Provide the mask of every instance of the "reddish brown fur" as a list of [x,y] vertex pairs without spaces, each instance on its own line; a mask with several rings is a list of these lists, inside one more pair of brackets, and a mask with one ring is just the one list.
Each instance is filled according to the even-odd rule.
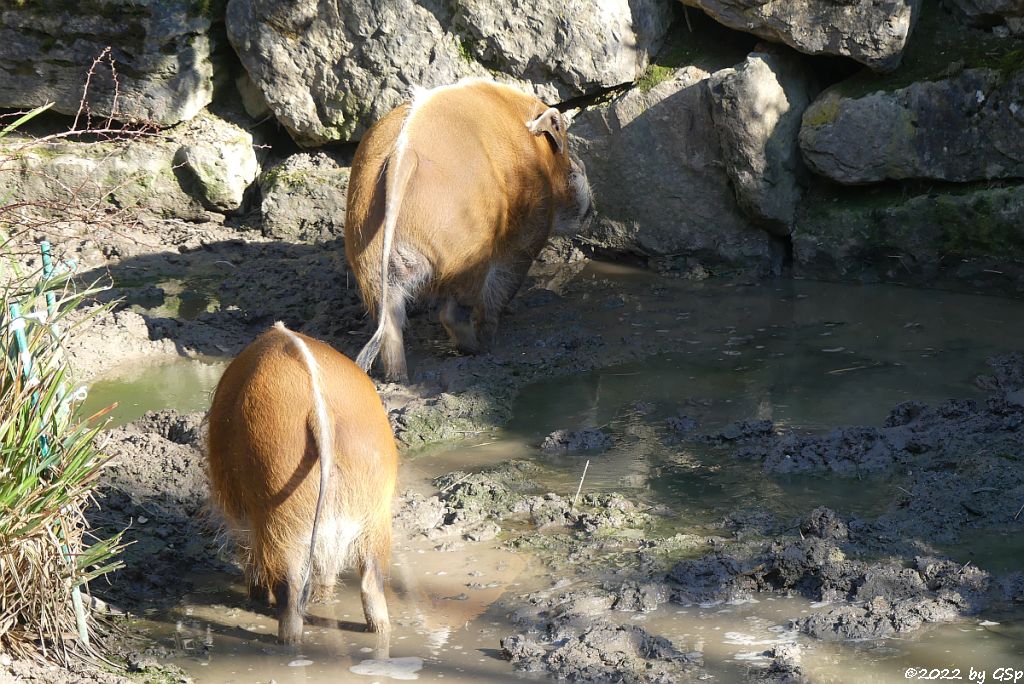
[[[569,158],[565,121],[555,111],[553,128],[531,131],[527,125],[551,110],[540,100],[512,88],[484,81],[477,81],[434,90],[418,105],[402,104],[373,126],[362,139],[354,160],[350,179],[345,228],[345,251],[369,312],[381,316],[381,263],[387,195],[403,131],[412,176],[402,190],[391,258],[391,282],[411,296],[422,289],[449,297],[441,318],[461,350],[472,352],[485,345],[493,335],[499,311],[517,290],[530,264],[552,232],[560,212],[575,212],[581,202],[569,179],[572,172],[583,173]],[[405,372],[400,330],[404,320],[404,301],[398,320],[397,343],[384,340],[383,355],[389,376],[401,378]],[[376,356],[365,349],[359,360],[365,369],[364,356]]]
[[[303,340],[315,360],[329,423],[333,433],[333,459],[317,547],[314,577],[320,594],[331,590],[336,574],[351,557],[363,571],[364,607],[370,627],[387,632],[387,610],[366,603],[384,599],[372,584],[380,584],[388,566],[391,538],[391,508],[397,474],[397,453],[390,424],[371,380],[349,359],[317,340],[288,331],[281,326],[262,334],[229,365],[217,387],[209,414],[208,465],[212,496],[248,554],[247,571],[253,593],[274,592],[277,599],[282,642],[301,640],[301,584],[309,554],[310,534],[320,487],[319,454],[316,438],[316,415],[310,371],[291,334]],[[344,518],[359,522],[361,529],[349,552],[332,547],[343,540],[331,539],[332,521]]]

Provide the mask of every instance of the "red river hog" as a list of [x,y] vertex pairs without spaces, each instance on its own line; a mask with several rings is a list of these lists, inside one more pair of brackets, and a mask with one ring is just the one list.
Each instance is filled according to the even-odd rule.
[[345,253],[368,309],[377,319],[377,329],[356,360],[367,371],[380,353],[388,380],[407,380],[403,335],[408,301],[425,292],[443,298],[441,320],[459,351],[473,354],[487,347],[495,335],[498,316],[520,286],[532,262],[553,232],[573,233],[592,211],[592,196],[583,166],[569,154],[566,116],[516,88],[479,79],[471,79],[429,90],[415,89],[413,97],[377,122],[363,137],[356,152],[350,176],[345,225]]
[[359,567],[363,608],[369,630],[378,632],[378,650],[386,652],[391,628],[383,589],[391,548],[392,503],[397,475],[397,450],[389,421],[371,380],[356,364],[324,343],[292,331],[279,323],[256,339],[230,363],[216,389],[208,417],[208,467],[213,503],[220,509],[245,556],[245,567],[251,595],[275,599],[279,624],[278,639],[285,644],[301,642],[304,609],[311,592],[318,597],[331,596],[337,575],[352,564]]

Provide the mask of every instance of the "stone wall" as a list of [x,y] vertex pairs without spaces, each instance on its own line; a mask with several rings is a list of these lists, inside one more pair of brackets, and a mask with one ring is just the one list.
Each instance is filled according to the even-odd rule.
[[598,219],[580,242],[604,253],[628,252],[702,274],[744,270],[765,275],[789,265],[800,277],[888,280],[1021,292],[1019,241],[1024,160],[1024,52],[1018,43],[1024,8],[1019,0],[796,0],[784,4],[759,0],[513,0],[501,4],[491,0],[300,0],[288,4],[267,0],[90,0],[82,2],[0,1],[0,107],[25,108],[54,101],[54,111],[73,116],[85,104],[92,121],[143,121],[158,133],[138,148],[70,142],[24,153],[15,137],[0,142],[10,159],[0,188],[28,200],[58,193],[77,180],[113,184],[103,196],[112,207],[192,220],[246,212],[268,238],[315,241],[340,237],[351,150],[365,129],[404,98],[411,85],[433,86],[467,76],[493,77],[579,113],[570,132],[574,152],[585,162],[595,191]]

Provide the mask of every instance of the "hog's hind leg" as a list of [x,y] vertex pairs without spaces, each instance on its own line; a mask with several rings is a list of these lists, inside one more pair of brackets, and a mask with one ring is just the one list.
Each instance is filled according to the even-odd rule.
[[461,353],[468,354],[475,354],[479,349],[479,343],[476,328],[473,322],[472,311],[470,307],[460,304],[454,296],[447,298],[440,312],[440,319],[452,342]]
[[400,245],[396,249],[392,257],[387,301],[385,305],[387,309],[388,321],[382,342],[381,352],[386,377],[389,381],[404,382],[408,380],[407,364],[404,348],[404,329],[407,319],[407,304],[416,297],[430,279],[433,272],[428,261],[416,251]]
[[388,658],[391,628],[387,604],[384,591],[384,569],[380,557],[372,556],[361,559],[359,568],[361,577],[360,582],[361,598],[368,631],[375,632],[377,636],[376,643],[376,657]]
[[298,567],[290,568],[287,577],[279,579],[274,585],[273,591],[277,607],[277,613],[279,625],[278,636],[279,642],[285,644],[301,644],[303,627],[303,608],[301,604],[303,583],[304,578],[300,563],[296,563]]
[[527,256],[518,259],[493,264],[488,270],[472,314],[472,323],[481,350],[490,348],[496,339],[500,316],[521,286],[532,262]]

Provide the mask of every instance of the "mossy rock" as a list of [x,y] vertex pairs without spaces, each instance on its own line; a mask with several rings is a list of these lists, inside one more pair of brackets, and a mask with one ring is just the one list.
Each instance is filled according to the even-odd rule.
[[[895,91],[877,90],[853,98],[841,87],[827,90],[805,110],[799,137],[804,160],[812,171],[840,183],[855,185],[890,180],[923,179],[958,182],[1024,177],[1024,139],[1018,114],[1024,91],[1024,72],[996,66],[971,66],[950,75],[915,81]],[[1010,63],[1016,64],[1016,55],[1003,58]]]
[[258,180],[262,195],[261,208],[263,233],[270,237],[298,241],[311,242],[335,239],[343,236],[349,172],[349,161],[346,155],[319,152],[314,154],[302,153],[291,156],[267,169]]
[[[222,163],[185,166],[184,148],[201,152],[197,159],[218,160],[224,152],[239,149],[250,156],[244,164],[231,162],[232,172],[237,174],[247,169],[253,178],[256,173],[252,139],[234,124],[207,111],[192,120],[158,135],[134,135],[128,132],[120,140],[100,141],[71,137],[45,144],[27,144],[28,138],[9,136],[0,143],[0,156],[12,156],[5,174],[0,175],[0,196],[10,201],[22,201],[37,205],[45,214],[47,205],[58,213],[78,204],[105,203],[111,208],[139,215],[196,220],[209,219],[211,209],[222,210],[233,208],[210,200],[230,194],[239,195],[245,189],[227,185],[228,164]],[[197,181],[197,168],[207,182],[206,186]],[[74,197],[68,197],[67,188],[75,188]],[[216,194],[223,185],[224,193]]]
[[964,290],[983,289],[1024,295],[1024,185],[977,185],[910,190],[903,188],[817,191],[804,205],[793,234],[795,272],[800,276],[827,279],[900,282],[919,285],[936,285]]
[[979,68],[993,69],[1007,76],[1024,70],[1024,50],[1019,39],[998,37],[986,31],[961,25],[936,2],[924,2],[917,24],[910,38],[900,68],[888,74],[880,74],[864,70],[829,89],[846,98],[855,98],[874,92],[892,92],[916,82],[938,80],[954,76],[966,69]]

